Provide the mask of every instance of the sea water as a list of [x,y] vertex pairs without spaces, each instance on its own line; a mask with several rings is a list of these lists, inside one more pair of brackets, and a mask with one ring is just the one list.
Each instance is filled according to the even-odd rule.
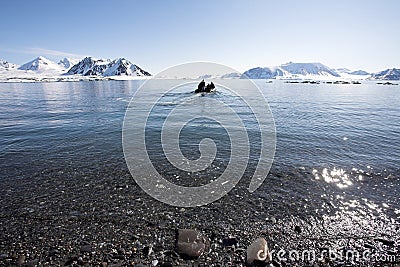
[[[278,81],[267,83],[263,80],[255,80],[272,112],[276,129],[276,151],[270,176],[264,181],[268,185],[257,192],[272,201],[288,201],[292,198],[301,196],[304,202],[300,204],[317,213],[329,208],[319,203],[341,203],[337,208],[347,209],[353,207],[368,212],[379,212],[394,218],[400,216],[400,205],[398,200],[400,165],[400,87],[379,85],[372,81],[365,81],[360,84],[295,84]],[[143,81],[87,81],[81,82],[29,83],[0,83],[0,181],[12,181],[24,178],[29,182],[29,177],[50,169],[78,170],[83,173],[95,170],[111,175],[115,169],[126,170],[121,137],[124,116],[129,102]],[[167,93],[154,108],[146,130],[148,152],[157,170],[170,177],[179,177],[181,172],[169,165],[162,151],[160,131],[167,114],[182,102],[204,105],[205,109],[213,109],[207,104],[208,98],[228,102],[245,122],[251,147],[249,169],[250,176],[252,163],[258,160],[260,145],[259,129],[250,111],[237,96],[233,96],[222,90],[210,95],[196,95],[191,92],[194,88],[188,86],[184,91]],[[183,155],[190,159],[199,158],[198,145],[202,138],[211,137],[218,147],[214,168],[203,173],[210,180],[199,180],[200,185],[218,177],[228,164],[230,155],[230,140],[222,126],[212,121],[197,120],[183,128],[180,141]],[[186,180],[178,179],[174,182],[184,185],[191,184]],[[290,186],[282,187],[282,180],[290,181]],[[214,110],[216,117],[225,115]],[[166,83],[159,80],[160,88]]]

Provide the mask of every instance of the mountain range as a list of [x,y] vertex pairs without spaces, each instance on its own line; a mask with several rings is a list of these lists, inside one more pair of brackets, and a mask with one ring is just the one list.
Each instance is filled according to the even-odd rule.
[[71,81],[115,79],[133,79],[151,76],[151,74],[124,58],[118,58],[113,60],[107,59],[97,59],[90,57],[86,57],[81,60],[72,58],[63,58],[57,63],[42,56],[40,56],[20,66],[16,65],[4,60],[0,60],[0,81],[7,82],[26,82],[57,81]]
[[94,76],[137,76],[135,77],[151,76],[151,74],[132,63],[124,58],[115,59],[113,61],[101,59],[94,59],[90,57],[86,57],[76,64],[71,67],[66,73],[66,75],[75,75],[77,74],[85,76],[93,75]]
[[30,71],[41,72],[39,73],[46,72],[61,72],[66,68],[62,65],[56,63],[41,56],[39,56],[33,60],[26,63],[22,65],[17,69],[19,70]]
[[[144,70],[135,64],[124,58],[118,58],[113,60],[107,59],[98,59],[91,57],[86,57],[81,60],[70,58],[63,58],[57,63],[40,56],[20,66],[4,60],[0,60],[0,80],[11,81],[20,81],[29,80],[40,81],[44,80],[48,81],[94,79],[104,79],[108,77],[114,77],[119,76],[121,80],[130,77],[146,77],[151,75],[148,71]],[[328,80],[344,79],[357,80],[400,80],[400,69],[387,69],[377,73],[371,73],[361,70],[354,71],[344,68],[336,69],[332,69],[320,63],[296,63],[290,62],[279,66],[251,68],[243,73],[229,73],[216,77],[226,79],[244,78],[257,79],[301,79]],[[203,78],[216,78],[211,75],[206,74],[201,76]]]
[[376,73],[369,73],[363,70],[352,71],[346,68],[332,69],[320,63],[296,63],[290,62],[279,66],[267,67],[258,67],[247,70],[241,76],[241,78],[260,79],[305,79],[332,80],[340,78],[354,80],[400,80],[400,69],[392,68],[394,69],[389,69]]
[[[253,68],[247,71],[242,74],[241,78],[262,79],[308,79],[306,78],[315,79],[333,79],[342,77],[343,78],[353,78],[357,79],[368,78],[360,76],[369,76],[370,74],[364,71],[352,71],[348,69],[344,68],[338,69],[331,69],[324,65],[320,63],[298,63],[288,62],[290,63],[283,64],[279,66],[267,67],[259,67]],[[360,77],[348,77],[357,75]]]
[[10,63],[7,61],[0,59],[0,70],[3,69],[8,70],[17,68],[17,65],[12,63]]

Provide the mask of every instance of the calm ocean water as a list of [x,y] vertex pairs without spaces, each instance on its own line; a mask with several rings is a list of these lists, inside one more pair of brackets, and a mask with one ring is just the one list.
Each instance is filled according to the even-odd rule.
[[[284,176],[304,174],[324,186],[331,186],[340,192],[347,190],[356,196],[366,194],[372,196],[369,203],[390,207],[392,214],[400,214],[397,196],[399,192],[400,154],[400,86],[380,86],[373,82],[364,82],[360,85],[302,84],[289,84],[279,81],[268,83],[256,81],[268,101],[275,120],[277,137],[277,148],[272,171]],[[89,82],[45,83],[0,83],[0,179],[9,179],[27,178],[46,169],[67,167],[82,170],[126,168],[121,143],[121,132],[125,111],[131,98],[142,82],[138,81],[93,81]],[[149,123],[149,137],[157,141],[158,130],[166,113],[183,100],[206,103],[208,98],[228,101],[247,122],[246,126],[252,139],[251,157],[257,158],[260,139],[257,134],[257,126],[251,122],[251,115],[241,102],[219,90],[215,95],[199,97],[187,92],[169,93],[154,110],[154,117]],[[217,156],[222,167],[229,161],[229,139],[223,129],[213,122],[195,121],[183,130],[181,143],[183,154],[191,159],[200,156],[196,146],[201,139],[207,136],[215,137],[218,149]],[[149,153],[157,162],[160,151],[160,141],[148,144]],[[163,169],[164,162],[161,155],[158,168]],[[374,191],[379,186],[384,193],[383,197],[380,190]],[[280,182],[273,179],[268,183]],[[172,171],[166,167],[165,173]]]

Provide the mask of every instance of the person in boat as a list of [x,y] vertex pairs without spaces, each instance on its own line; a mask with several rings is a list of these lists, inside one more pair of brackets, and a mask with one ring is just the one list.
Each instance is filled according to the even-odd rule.
[[204,92],[205,86],[206,86],[205,83],[204,78],[198,85],[198,87],[195,91],[195,93]]
[[215,84],[214,86],[213,82],[209,83],[211,84],[207,84],[207,86],[205,88],[205,92],[210,92],[215,88]]

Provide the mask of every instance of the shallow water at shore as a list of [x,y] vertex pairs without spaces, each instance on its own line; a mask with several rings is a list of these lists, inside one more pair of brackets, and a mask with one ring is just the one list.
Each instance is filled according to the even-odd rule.
[[[288,249],[332,247],[332,249],[355,248],[361,251],[372,247],[381,254],[399,253],[400,204],[398,198],[400,190],[400,115],[400,88],[379,86],[369,81],[361,85],[317,85],[285,84],[278,81],[268,85],[263,81],[257,81],[269,103],[275,119],[277,135],[277,151],[271,171],[264,184],[252,195],[246,189],[250,179],[251,167],[233,191],[218,201],[207,206],[184,210],[166,205],[152,199],[137,187],[125,164],[121,142],[121,130],[125,109],[141,81],[105,81],[99,82],[11,84],[0,84],[0,172],[1,225],[2,229],[0,253],[10,255],[2,263],[15,260],[10,254],[29,254],[28,259],[47,261],[52,247],[59,247],[59,255],[53,256],[53,264],[61,263],[79,252],[81,244],[87,242],[96,247],[94,255],[84,255],[89,262],[101,263],[105,254],[112,256],[112,247],[122,247],[130,251],[136,241],[143,245],[154,244],[156,253],[149,258],[139,254],[124,255],[122,262],[128,262],[142,256],[144,262],[160,258],[161,251],[173,249],[174,235],[173,228],[197,228],[216,240],[233,234],[240,239],[244,248],[252,240],[261,235],[266,236],[272,247]],[[179,174],[171,166],[160,160],[157,167],[172,181],[186,185],[201,184],[224,168],[229,150],[221,136],[219,159],[211,169],[195,176]],[[160,116],[180,101],[194,95],[170,95],[155,113]],[[199,136],[213,134],[223,136],[210,124]],[[220,248],[217,252],[225,256],[211,261],[229,262],[226,249]],[[243,252],[228,253],[232,263],[235,259],[239,265]],[[187,127],[187,141],[199,127]],[[196,158],[197,151],[189,147],[187,156]],[[223,91],[212,98],[227,98]],[[110,248],[99,248],[102,242],[110,244]],[[255,152],[258,145],[256,138],[252,145]],[[294,226],[300,226],[301,234],[294,231]],[[256,132],[249,122],[247,130]],[[156,115],[155,126],[159,123]]]

